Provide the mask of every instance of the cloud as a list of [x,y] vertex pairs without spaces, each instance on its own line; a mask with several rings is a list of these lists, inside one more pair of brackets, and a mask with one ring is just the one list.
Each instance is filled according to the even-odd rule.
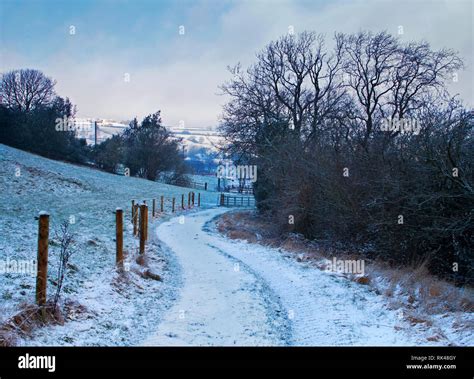
[[[2,70],[27,66],[38,68],[57,80],[57,92],[63,96],[69,96],[78,107],[80,117],[100,117],[124,120],[135,116],[142,117],[161,108],[165,125],[176,125],[182,120],[191,127],[216,125],[225,98],[217,95],[219,85],[229,78],[226,67],[241,61],[245,66],[252,62],[257,51],[270,41],[286,33],[291,24],[297,31],[312,30],[326,34],[329,39],[335,31],[350,33],[365,29],[376,31],[383,30],[396,34],[400,25],[405,33],[399,37],[405,40],[426,40],[435,48],[449,47],[460,52],[466,64],[466,70],[458,74],[460,81],[451,84],[451,89],[456,92],[470,105],[474,105],[472,80],[474,76],[472,50],[472,4],[468,1],[385,1],[289,2],[239,1],[215,11],[210,4],[192,6],[182,18],[187,31],[183,37],[178,34],[178,25],[166,25],[167,35],[160,35],[158,26],[149,32],[144,29],[151,26],[145,19],[135,23],[132,29],[137,43],[122,45],[113,30],[103,31],[93,39],[82,40],[78,31],[77,40],[65,42],[63,49],[52,53],[45,51],[42,59],[28,57],[14,50],[2,51]],[[142,33],[150,33],[155,39],[141,43]],[[130,73],[130,82],[124,82],[124,73]]]

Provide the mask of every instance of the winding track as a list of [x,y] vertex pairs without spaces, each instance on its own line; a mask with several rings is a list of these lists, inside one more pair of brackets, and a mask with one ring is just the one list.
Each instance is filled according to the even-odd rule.
[[229,240],[212,230],[212,219],[226,211],[221,209],[213,209],[175,218],[158,226],[154,234],[164,245],[175,253],[182,268],[184,279],[180,297],[168,312],[157,330],[145,341],[143,345],[200,345],[332,345],[412,345],[416,343],[405,333],[394,328],[399,322],[396,312],[387,310],[379,297],[364,287],[298,262],[285,256],[278,250],[258,245]]

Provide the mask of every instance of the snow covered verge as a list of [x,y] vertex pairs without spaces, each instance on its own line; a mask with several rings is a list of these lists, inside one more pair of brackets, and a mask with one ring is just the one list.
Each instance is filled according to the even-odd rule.
[[[69,264],[62,297],[63,304],[77,304],[66,308],[64,325],[53,325],[35,329],[27,335],[17,335],[15,344],[22,345],[131,345],[139,343],[153,327],[160,322],[162,314],[174,300],[180,281],[180,272],[173,255],[161,250],[157,243],[150,241],[147,247],[147,264],[153,272],[161,276],[162,282],[147,278],[141,274],[146,268],[135,262],[138,241],[132,236],[132,226],[130,222],[130,200],[146,200],[150,204],[152,198],[156,198],[158,206],[160,196],[165,195],[165,214],[154,220],[154,225],[169,217],[172,197],[176,197],[177,207],[180,202],[181,194],[187,195],[188,189],[140,179],[109,174],[96,170],[47,159],[0,144],[0,259],[3,263],[35,261],[37,252],[38,221],[34,219],[41,210],[50,213],[50,233],[48,285],[48,295],[53,296],[55,289],[54,278],[57,270],[59,249],[55,233],[63,221],[69,221],[71,231],[75,235],[72,247],[74,251]],[[28,272],[0,272],[0,325],[28,305],[34,303],[35,275]],[[131,270],[119,276],[114,268],[115,256],[115,217],[114,212],[117,207],[124,208],[124,250]],[[201,191],[202,208],[216,204],[217,193]]]
[[[297,265],[310,271],[320,271],[319,277],[332,278],[348,287],[348,297],[350,289],[354,289],[365,298],[370,295],[383,308],[397,315],[398,321],[390,327],[409,334],[414,345],[439,345],[474,346],[474,292],[472,288],[459,288],[450,283],[438,279],[427,273],[424,265],[413,268],[398,269],[390,268],[380,262],[366,260],[364,274],[360,275],[329,270],[334,261],[334,255],[341,259],[361,259],[356,255],[340,255],[332,249],[317,243],[309,241],[298,235],[291,235],[287,238],[282,238],[274,229],[270,221],[259,217],[253,212],[246,211],[242,212],[236,211],[227,213],[218,218],[211,226],[213,230],[217,230],[227,237],[232,239],[241,246],[233,256],[253,260],[259,254],[269,256],[269,251],[278,257],[270,258],[291,261],[291,266]],[[382,323],[376,311],[370,315],[370,323]],[[335,304],[328,304],[330,310]],[[221,240],[221,245],[226,243]],[[321,287],[319,282],[316,286]]]

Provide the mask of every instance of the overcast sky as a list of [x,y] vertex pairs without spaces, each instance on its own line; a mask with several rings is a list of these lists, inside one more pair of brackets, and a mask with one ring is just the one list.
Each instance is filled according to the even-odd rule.
[[[402,40],[427,40],[435,49],[449,47],[459,52],[467,68],[458,74],[459,81],[451,85],[452,93],[459,93],[468,105],[473,106],[473,6],[471,0],[430,0],[392,1],[388,0],[334,1],[266,1],[262,0],[234,1],[215,0],[207,1],[176,1],[61,0],[37,1],[0,0],[0,71],[18,68],[37,68],[57,80],[58,95],[69,97],[78,108],[78,117],[95,117],[128,120],[136,116],[140,117],[161,109],[164,125],[177,126],[181,120],[185,126],[198,127],[216,126],[225,98],[219,95],[218,86],[230,77],[225,67],[241,62],[245,66],[252,62],[257,51],[270,41],[288,32],[289,25],[296,31],[311,30],[326,34],[330,39],[334,32],[356,32],[360,30],[387,31],[398,35],[399,26],[403,27]],[[184,26],[184,35],[179,34],[180,26]]]

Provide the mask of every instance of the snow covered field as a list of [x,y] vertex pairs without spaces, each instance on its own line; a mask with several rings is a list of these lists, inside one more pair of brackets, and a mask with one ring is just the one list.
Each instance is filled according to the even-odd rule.
[[[124,250],[129,253],[129,261],[137,249],[137,241],[132,236],[130,220],[130,203],[132,199],[145,200],[150,204],[152,199],[164,195],[166,199],[165,208],[169,215],[172,196],[176,196],[178,205],[182,193],[188,194],[188,189],[140,179],[109,174],[96,170],[50,160],[9,147],[0,144],[0,231],[0,260],[36,260],[38,222],[34,219],[42,209],[50,213],[50,258],[48,292],[51,296],[56,288],[51,280],[56,275],[58,248],[55,244],[54,233],[64,220],[74,221],[70,229],[76,235],[73,246],[76,252],[71,259],[64,289],[64,298],[77,300],[89,310],[84,314],[70,314],[65,326],[50,327],[37,330],[33,339],[21,340],[19,344],[34,345],[127,345],[138,343],[149,327],[159,324],[161,312],[169,306],[174,297],[179,279],[179,268],[174,265],[174,256],[158,251],[158,247],[152,244],[148,247],[152,266],[163,278],[162,282],[144,279],[130,271],[128,284],[119,281],[114,270],[115,252],[115,209],[121,206],[124,210]],[[0,278],[0,323],[17,312],[21,304],[34,302],[35,275],[21,273],[1,273]],[[216,205],[217,193],[201,191],[202,206]]]

